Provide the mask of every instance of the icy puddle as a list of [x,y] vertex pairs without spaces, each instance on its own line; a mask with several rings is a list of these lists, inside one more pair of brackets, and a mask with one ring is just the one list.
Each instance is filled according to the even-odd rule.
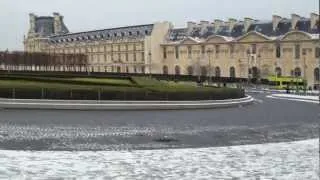
[[138,151],[114,151],[92,152],[61,152],[55,151],[51,152],[45,151],[36,152],[22,151],[0,151],[0,179],[170,179],[174,180],[181,179],[273,179],[282,180],[280,179],[296,180],[304,179],[313,180],[319,179],[319,138],[310,140],[286,143],[277,143],[257,145],[250,145],[227,147],[222,147],[191,149],[154,150]]

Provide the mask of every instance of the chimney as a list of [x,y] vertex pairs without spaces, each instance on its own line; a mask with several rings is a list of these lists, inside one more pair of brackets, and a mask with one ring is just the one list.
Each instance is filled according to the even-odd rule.
[[30,26],[29,33],[35,33],[36,27],[36,20],[37,16],[33,13],[30,13],[29,16],[29,20]]
[[311,29],[316,29],[317,23],[319,20],[319,15],[315,13],[311,13],[310,17],[311,23]]
[[220,28],[223,23],[223,21],[218,19],[217,19],[213,21],[215,22],[214,23],[215,33],[217,33],[218,32]]
[[62,28],[63,16],[62,17],[59,13],[55,12],[53,13],[54,19],[54,33],[57,34],[61,33],[62,32]]
[[296,14],[292,14],[291,17],[291,22],[292,26],[291,29],[294,30],[296,29],[296,26],[298,22],[301,18],[300,16]]
[[249,29],[251,25],[251,24],[255,21],[251,18],[246,17],[245,19],[244,17],[244,28],[245,32],[248,32]]
[[192,21],[188,21],[187,24],[187,28],[189,33],[193,31],[193,29],[198,25],[196,23]]
[[232,31],[234,27],[237,22],[237,20],[232,18],[231,19],[230,17],[228,22],[225,22],[225,23],[228,27],[229,32],[233,32]]
[[202,21],[204,20],[200,21],[200,26],[201,30],[200,34],[203,35],[206,33],[207,33],[208,29],[206,28],[210,25],[209,21]]
[[282,17],[277,15],[273,15],[272,19],[273,27],[273,31],[277,31],[276,30],[279,24],[282,19]]
[[205,27],[209,25],[209,21],[206,21],[202,20],[201,22],[200,20],[200,25],[201,27]]

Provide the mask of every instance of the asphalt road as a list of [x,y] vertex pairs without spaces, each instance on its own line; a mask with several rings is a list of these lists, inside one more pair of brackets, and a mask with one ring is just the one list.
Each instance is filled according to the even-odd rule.
[[265,98],[267,94],[252,94],[257,99],[254,104],[242,107],[224,109],[176,111],[61,111],[39,110],[0,110],[0,149],[15,150],[120,150],[145,149],[201,147],[226,146],[248,144],[256,144],[272,142],[282,142],[315,138],[319,137],[319,120],[320,106],[317,104]]

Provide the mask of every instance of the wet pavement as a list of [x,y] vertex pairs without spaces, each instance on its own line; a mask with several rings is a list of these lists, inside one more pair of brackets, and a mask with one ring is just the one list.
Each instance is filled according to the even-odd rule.
[[67,111],[45,110],[0,110],[0,149],[9,150],[84,150],[91,150],[95,151],[104,150],[162,149],[167,148],[182,148],[209,147],[278,142],[283,142],[310,139],[319,137],[318,129],[320,106],[317,104],[265,98],[267,94],[261,93],[250,94],[257,99],[253,105],[234,108],[203,110],[155,111]]

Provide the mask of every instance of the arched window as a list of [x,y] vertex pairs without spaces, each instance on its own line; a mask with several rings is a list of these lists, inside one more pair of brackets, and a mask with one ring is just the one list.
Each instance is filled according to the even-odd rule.
[[294,72],[294,76],[297,77],[301,77],[301,70],[298,66],[297,68],[295,68]]
[[202,66],[201,69],[201,76],[207,76],[207,68],[204,66]]
[[141,69],[143,74],[145,74],[145,66],[142,66]]
[[231,78],[235,78],[236,77],[235,68],[234,67],[230,67],[230,76]]
[[320,74],[319,69],[320,68],[315,68],[314,71],[314,80],[316,81],[320,81],[319,72]]
[[193,75],[193,67],[192,66],[188,66],[187,71],[188,71],[188,75]]
[[168,66],[163,66],[163,74],[167,75],[168,73]]
[[179,66],[175,66],[175,73],[176,75],[180,75],[180,67]]
[[278,66],[275,70],[275,73],[277,77],[281,77],[282,75],[282,69],[279,67]]
[[[253,67],[251,71],[253,72],[251,72],[252,74],[252,78],[259,78],[260,73],[258,68],[257,67]],[[266,73],[264,74],[267,74],[267,70]],[[265,67],[265,69],[266,69],[266,68]]]
[[221,77],[221,72],[220,67],[216,67],[215,70],[215,76],[217,77]]

